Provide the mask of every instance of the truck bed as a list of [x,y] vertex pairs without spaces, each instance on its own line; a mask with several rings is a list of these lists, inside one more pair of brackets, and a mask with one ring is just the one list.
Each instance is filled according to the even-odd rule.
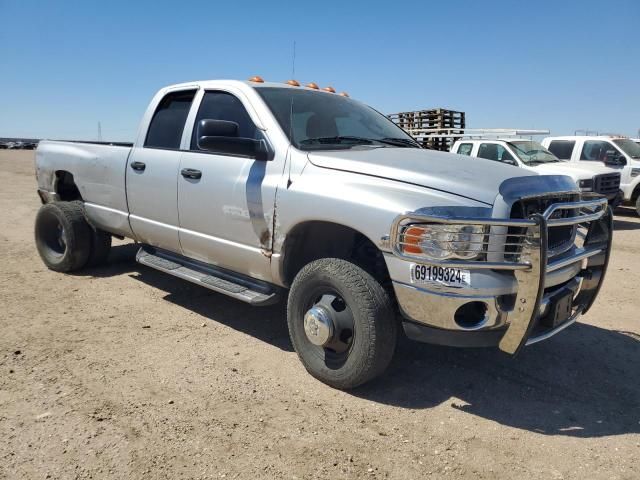
[[36,152],[36,175],[39,189],[51,193],[56,192],[57,184],[64,171],[71,175],[85,204],[87,215],[95,226],[100,227],[118,235],[131,235],[125,189],[127,161],[133,145],[129,143],[112,142],[56,141],[46,140],[40,142]]

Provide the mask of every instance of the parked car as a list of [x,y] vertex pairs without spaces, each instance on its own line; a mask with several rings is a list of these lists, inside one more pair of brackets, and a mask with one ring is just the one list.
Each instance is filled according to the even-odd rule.
[[582,192],[594,192],[606,196],[610,204],[614,207],[622,201],[622,195],[620,191],[620,173],[602,165],[594,165],[590,168],[582,168],[577,164],[562,161],[538,142],[522,138],[484,139],[463,139],[456,141],[451,150],[454,153],[492,160],[523,168],[541,175],[549,175],[558,174],[570,176]]
[[287,319],[292,344],[309,373],[336,388],[354,388],[383,373],[392,358],[400,325],[411,339],[455,346],[496,346],[512,355],[563,330],[591,307],[604,279],[611,247],[612,218],[605,199],[582,194],[571,178],[563,175],[540,176],[524,169],[422,148],[391,121],[367,105],[315,85],[267,83],[256,77],[249,81],[202,81],[161,88],[148,106],[134,144],[107,144],[96,142],[41,141],[36,152],[36,176],[42,205],[35,220],[35,242],[43,262],[53,271],[70,272],[102,264],[108,257],[112,235],[132,238],[141,244],[137,262],[255,306],[266,305],[287,297]]
[[623,203],[634,206],[640,216],[640,145],[627,138],[608,136],[565,136],[561,137],[548,137],[543,140],[542,144],[561,159],[583,166],[598,164],[603,164],[616,169],[621,173],[621,189],[623,193]]

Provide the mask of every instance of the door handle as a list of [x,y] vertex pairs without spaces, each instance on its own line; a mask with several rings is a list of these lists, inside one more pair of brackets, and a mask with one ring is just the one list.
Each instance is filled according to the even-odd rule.
[[181,175],[186,178],[195,179],[200,179],[202,176],[202,172],[199,170],[189,168],[185,168],[181,170]]
[[138,161],[135,161],[130,163],[130,165],[133,170],[140,171],[144,171],[146,167],[146,164],[142,162]]

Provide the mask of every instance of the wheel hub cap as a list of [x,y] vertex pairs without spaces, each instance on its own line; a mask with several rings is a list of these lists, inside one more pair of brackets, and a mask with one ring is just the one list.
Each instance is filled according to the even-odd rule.
[[329,343],[333,336],[334,328],[330,313],[326,309],[321,306],[315,305],[307,311],[304,317],[304,330],[309,341],[313,344],[319,346],[323,346]]

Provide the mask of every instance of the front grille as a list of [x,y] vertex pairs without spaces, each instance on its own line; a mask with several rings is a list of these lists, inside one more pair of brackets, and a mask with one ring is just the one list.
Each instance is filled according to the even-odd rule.
[[[512,206],[510,219],[526,219],[537,213],[542,214],[551,204],[558,203],[576,202],[580,200],[580,194],[567,193],[558,195],[529,198],[516,201]],[[569,249],[574,244],[577,228],[576,224],[567,226],[561,226],[549,227],[547,232],[549,257],[561,254]],[[519,227],[508,227],[505,251],[505,260],[512,261],[518,261],[521,248],[522,236],[528,229]],[[570,209],[565,210],[558,210],[549,218],[567,218],[575,216],[580,212]]]
[[621,176],[620,173],[611,173],[609,174],[604,174],[598,175],[594,177],[594,191],[599,194],[606,195],[617,193],[619,189]]

